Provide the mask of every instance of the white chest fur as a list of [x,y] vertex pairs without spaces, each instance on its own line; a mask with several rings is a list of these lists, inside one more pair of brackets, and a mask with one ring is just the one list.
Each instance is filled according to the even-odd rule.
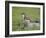
[[22,15],[23,20],[24,19],[24,15]]

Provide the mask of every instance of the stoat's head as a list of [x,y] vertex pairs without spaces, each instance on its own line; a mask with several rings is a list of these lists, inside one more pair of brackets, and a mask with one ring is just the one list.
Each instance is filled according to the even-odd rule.
[[21,15],[25,15],[25,13],[21,13]]
[[21,16],[24,18],[24,15]]
[[25,14],[26,13],[23,13],[21,14],[24,19]]

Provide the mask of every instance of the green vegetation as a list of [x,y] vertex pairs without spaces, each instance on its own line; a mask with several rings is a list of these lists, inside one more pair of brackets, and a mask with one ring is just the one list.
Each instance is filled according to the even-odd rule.
[[[25,12],[24,13],[29,16],[30,16],[32,20],[35,20],[40,19],[40,8],[36,8],[28,7],[12,7],[12,31],[22,31],[33,30],[39,30],[40,29],[40,25],[38,29],[37,29],[35,25],[32,29],[27,28],[29,27],[24,27],[24,23],[23,25],[22,20],[21,13]],[[25,29],[26,29],[27,30],[25,30]]]

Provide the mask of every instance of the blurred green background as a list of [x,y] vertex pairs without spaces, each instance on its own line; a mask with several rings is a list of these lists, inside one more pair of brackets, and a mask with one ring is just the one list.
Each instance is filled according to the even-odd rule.
[[[34,26],[32,29],[27,28],[26,26],[25,28],[23,24],[22,25],[22,20],[21,13],[23,13],[23,11],[26,15],[31,16],[31,19],[34,20],[40,19],[40,8],[27,7],[12,7],[12,31],[22,31],[33,30],[39,30],[40,29],[40,25],[39,27]],[[24,27],[24,29],[22,28]],[[25,29],[26,29],[27,30],[25,30]]]

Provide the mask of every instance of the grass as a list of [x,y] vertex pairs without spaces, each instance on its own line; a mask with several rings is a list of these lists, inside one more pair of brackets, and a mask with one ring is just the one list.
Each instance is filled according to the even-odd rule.
[[[35,25],[32,29],[25,27],[24,28],[24,23],[23,25],[22,20],[21,13],[25,12],[24,13],[29,16],[30,16],[31,19],[34,20],[40,19],[40,8],[36,8],[28,7],[12,7],[12,31],[22,31],[31,30],[39,30],[40,28],[40,27],[39,25],[38,29],[37,29]],[[25,29],[26,29],[27,30],[25,30]]]

